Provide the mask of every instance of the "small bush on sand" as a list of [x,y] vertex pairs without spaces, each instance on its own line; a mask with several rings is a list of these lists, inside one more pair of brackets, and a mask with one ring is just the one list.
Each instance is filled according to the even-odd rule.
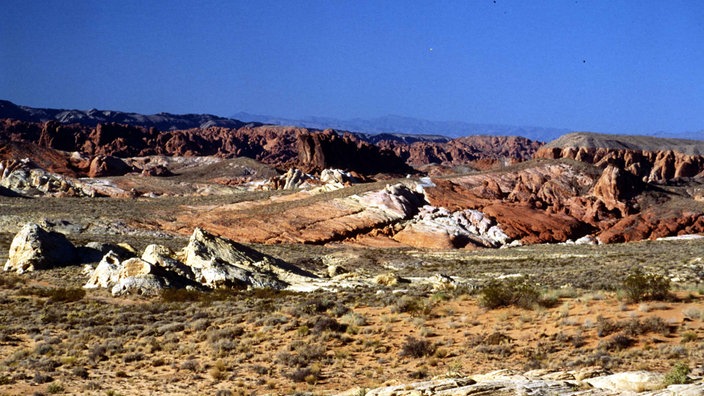
[[661,301],[667,299],[670,295],[670,281],[666,276],[649,273],[644,273],[641,268],[635,268],[627,275],[622,284],[623,293],[627,301],[635,303],[647,300],[657,300]]
[[486,308],[491,309],[510,306],[516,306],[522,308],[529,309],[540,302],[541,294],[536,285],[530,282],[524,277],[517,277],[513,278],[508,278],[501,280],[492,280],[481,289],[479,301],[480,305]]
[[400,355],[403,356],[408,356],[416,358],[419,358],[432,355],[435,351],[435,347],[430,341],[423,339],[416,339],[415,337],[409,336],[406,340],[404,344],[402,345]]

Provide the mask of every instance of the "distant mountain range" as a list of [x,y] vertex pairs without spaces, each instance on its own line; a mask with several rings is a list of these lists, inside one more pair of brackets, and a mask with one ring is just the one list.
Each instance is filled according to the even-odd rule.
[[356,118],[347,120],[323,117],[308,117],[300,119],[292,119],[238,112],[230,117],[246,121],[260,122],[265,124],[301,126],[306,128],[343,130],[371,134],[387,133],[391,134],[436,135],[454,138],[473,135],[510,136],[520,136],[539,141],[546,142],[573,131],[569,129],[523,126],[515,126],[495,124],[478,124],[459,121],[433,121],[395,115],[390,115],[369,119]]
[[[162,131],[213,127],[238,128],[248,124],[259,125],[265,124],[302,127],[312,129],[330,129],[353,132],[361,138],[372,143],[384,139],[394,140],[409,143],[420,140],[425,141],[443,142],[453,138],[474,135],[507,136],[521,136],[537,141],[548,142],[573,131],[569,129],[491,124],[478,124],[459,121],[433,121],[409,117],[391,115],[369,119],[357,118],[346,120],[324,117],[308,117],[300,119],[293,119],[240,112],[228,117],[224,117],[208,114],[181,114],[161,113],[150,115],[109,110],[76,110],[37,108],[18,105],[6,100],[0,100],[0,118],[9,118],[32,122],[45,122],[53,120],[65,124],[77,123],[83,125],[94,126],[100,123],[116,123],[155,128]],[[656,137],[704,140],[704,130],[696,132],[684,132],[680,133],[658,132],[646,135]]]
[[161,131],[190,129],[195,128],[206,128],[212,126],[231,128],[238,128],[246,124],[237,120],[206,114],[186,114],[178,115],[167,113],[160,113],[152,115],[146,115],[109,110],[99,110],[95,109],[85,110],[76,110],[35,108],[17,105],[9,101],[0,100],[0,118],[10,118],[30,122],[45,122],[53,120],[66,124],[76,123],[87,126],[94,126],[98,124],[113,123],[141,126],[149,128],[154,127]]

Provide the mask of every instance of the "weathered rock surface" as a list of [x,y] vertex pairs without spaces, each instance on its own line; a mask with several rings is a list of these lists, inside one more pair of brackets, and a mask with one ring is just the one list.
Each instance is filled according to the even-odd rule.
[[134,170],[121,159],[112,156],[98,155],[91,160],[88,172],[88,177],[95,178],[95,177],[116,176],[120,176],[132,171]]
[[302,133],[298,135],[297,149],[300,166],[307,171],[321,171],[327,168],[340,168],[358,171],[365,174],[388,173],[403,174],[412,172],[412,168],[406,165],[404,161],[392,152],[360,140],[351,134],[347,133],[340,135],[331,130],[326,130],[320,133]]
[[499,166],[529,160],[542,145],[542,143],[520,137],[510,136],[469,136],[451,140],[447,142],[415,142],[408,144],[393,140],[379,141],[378,146],[389,149],[412,166],[419,166],[429,164],[437,164],[445,166],[472,165],[477,168],[484,169],[494,166]]
[[79,197],[88,195],[81,183],[72,178],[53,173],[40,168],[28,158],[18,160],[14,160],[0,161],[0,186],[20,195],[43,195],[60,197],[67,196]]
[[288,284],[279,278],[273,270],[275,266],[259,254],[224,238],[218,237],[199,228],[195,228],[187,246],[182,253],[185,257],[184,264],[194,272],[194,279],[200,283],[213,288],[222,287],[245,287],[250,286],[262,288],[284,289]]
[[643,181],[662,183],[675,178],[686,178],[701,175],[704,171],[704,143],[700,141],[694,141],[675,139],[666,139],[636,136],[620,136],[585,133],[576,133],[563,136],[538,150],[534,158],[548,158],[553,159],[566,158],[588,163],[604,168],[608,165],[613,165],[636,176]]
[[218,206],[216,213],[208,206],[188,208],[178,215],[176,222],[163,224],[164,228],[187,225],[197,227],[199,223],[209,224],[208,228],[230,239],[251,243],[314,243],[321,244],[353,238],[381,229],[400,221],[411,219],[425,203],[421,195],[407,186],[401,183],[375,189],[367,186],[360,186],[371,190],[357,194],[345,189],[329,193],[330,195],[302,192],[259,202],[247,202]]
[[134,257],[123,260],[113,251],[108,252],[90,275],[84,288],[110,288],[113,295],[133,294],[152,295],[159,293],[163,288],[192,286],[206,288],[244,288],[248,287],[282,289],[291,286],[304,285],[317,279],[314,275],[294,266],[269,257],[237,243],[196,228],[193,233],[187,246],[180,252],[173,252],[167,247],[153,244],[146,247],[141,258]]
[[461,248],[469,245],[487,247],[500,247],[509,243],[510,239],[496,223],[479,211],[470,209],[452,212],[446,209],[425,205],[420,211],[405,227],[394,235],[394,239],[407,245],[419,247],[448,248]]
[[602,169],[564,161],[540,161],[526,164],[511,171],[474,174],[434,180],[435,186],[426,188],[425,193],[428,200],[432,205],[445,207],[452,211],[468,209],[479,210],[494,220],[510,238],[526,243],[562,242],[578,239],[590,235],[605,243],[630,241],[674,235],[704,232],[703,213],[681,201],[689,194],[686,187],[672,193],[660,188],[652,187],[617,167],[609,166]]
[[603,370],[587,368],[582,370],[566,372],[551,372],[540,370],[519,374],[505,370],[501,370],[485,374],[465,377],[437,379],[415,383],[387,386],[369,390],[365,389],[354,389],[337,394],[341,396],[351,396],[363,392],[367,395],[382,396],[405,396],[428,395],[460,396],[481,395],[568,395],[599,396],[632,395],[646,396],[665,395],[701,395],[704,391],[704,381],[700,380],[692,384],[663,386],[663,374],[649,372],[629,372],[608,374]]
[[14,271],[20,274],[25,272],[32,271],[70,264],[78,264],[76,250],[74,246],[63,234],[46,231],[38,225],[33,223],[27,223],[14,238],[10,246],[9,257],[4,266],[4,271]]
[[663,374],[643,371],[618,373],[606,376],[587,379],[584,381],[595,388],[619,392],[627,391],[636,392],[652,391],[661,389],[663,382],[665,376]]

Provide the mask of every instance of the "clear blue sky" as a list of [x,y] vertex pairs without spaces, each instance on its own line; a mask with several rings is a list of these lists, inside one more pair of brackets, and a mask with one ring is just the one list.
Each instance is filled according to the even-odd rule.
[[111,109],[144,113],[210,113],[227,116],[239,111],[288,117],[325,116],[341,118],[372,117],[393,114],[429,119],[555,127],[615,133],[678,132],[704,130],[704,2],[667,0],[597,1],[473,0],[451,1],[336,1],[135,1],[121,0],[71,1],[3,0],[0,15],[0,98],[34,107]]

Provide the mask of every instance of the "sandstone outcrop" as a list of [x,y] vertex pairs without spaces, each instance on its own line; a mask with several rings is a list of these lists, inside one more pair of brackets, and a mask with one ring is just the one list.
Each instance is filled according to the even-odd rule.
[[378,143],[380,147],[389,149],[409,164],[413,166],[419,166],[427,164],[437,164],[447,166],[465,165],[470,164],[480,169],[485,169],[496,166],[502,166],[518,162],[529,160],[543,144],[526,138],[513,136],[468,136],[450,140],[450,142],[414,142],[410,144],[392,140],[383,140]]
[[302,133],[298,135],[297,151],[299,164],[306,171],[321,171],[327,168],[339,168],[356,171],[366,174],[386,173],[403,174],[413,172],[413,169],[400,158],[392,152],[360,140],[348,133],[340,135],[330,129],[319,133]]
[[479,211],[470,209],[452,212],[446,209],[425,205],[420,211],[405,227],[394,235],[394,239],[407,245],[416,247],[449,248],[462,248],[468,245],[486,247],[500,247],[509,243],[510,239],[496,223]]
[[534,158],[545,158],[554,159],[565,158],[593,164],[601,168],[612,165],[630,173],[642,180],[647,182],[664,183],[671,179],[695,177],[704,173],[704,144],[700,141],[694,141],[675,139],[665,139],[637,136],[620,136],[585,133],[576,133],[563,136],[538,150]]
[[468,209],[478,210],[493,219],[510,238],[525,243],[537,243],[574,241],[589,235],[604,243],[622,242],[656,238],[664,236],[704,232],[704,214],[693,207],[690,209],[680,201],[692,190],[686,182],[674,192],[651,186],[613,164],[602,169],[564,160],[552,161],[541,160],[511,170],[434,179],[435,186],[426,188],[425,194],[430,205],[446,207],[452,211]]
[[[184,156],[204,156],[215,155],[226,158],[246,156],[282,169],[297,167],[308,173],[319,172],[326,168],[336,168],[368,175],[381,173],[406,174],[414,171],[410,165],[440,164],[450,166],[471,164],[479,168],[500,166],[528,159],[542,143],[518,137],[471,136],[452,140],[448,142],[385,140],[373,144],[351,133],[341,133],[331,130],[320,131],[289,127],[241,124],[234,128],[218,126],[202,126],[198,128],[160,131],[154,127],[107,122],[98,122],[94,124],[65,124],[55,120],[39,123],[4,120],[0,125],[0,138],[8,138],[13,141],[34,143],[44,148],[72,152],[79,152],[90,157],[100,156],[127,157],[155,155]],[[87,164],[80,164],[88,174]]]
[[46,231],[38,225],[33,223],[27,223],[14,238],[10,246],[9,257],[4,266],[4,271],[13,271],[21,274],[25,272],[51,268],[71,264],[77,264],[77,256],[75,247],[63,234]]
[[65,196],[79,197],[89,195],[84,189],[80,182],[67,176],[64,176],[50,172],[40,168],[28,158],[18,160],[12,160],[0,161],[0,186],[21,195],[44,195],[60,197]]
[[122,160],[116,157],[101,155],[97,155],[91,160],[87,176],[92,178],[110,176],[120,176],[132,171],[134,170]]
[[187,246],[181,252],[174,252],[167,247],[153,244],[146,247],[140,259],[136,257],[122,259],[113,251],[108,252],[91,274],[84,288],[110,288],[113,295],[133,294],[144,295],[153,295],[168,287],[184,287],[189,286],[209,289],[218,288],[264,288],[283,289],[290,286],[300,286],[314,281],[317,277],[299,268],[264,255],[251,249],[198,228],[193,233]]
[[552,372],[545,370],[536,370],[520,374],[506,370],[502,370],[474,376],[450,378],[442,378],[408,384],[394,385],[371,389],[354,389],[338,394],[340,396],[350,396],[362,393],[375,396],[407,396],[422,395],[463,396],[474,395],[577,395],[600,396],[627,395],[650,396],[663,395],[700,395],[704,390],[704,382],[698,380],[694,384],[662,386],[663,374],[642,371],[611,374],[602,369],[586,368],[581,370],[565,372]]
[[[156,295],[166,287],[170,287],[175,286],[174,281],[178,278],[168,275],[162,270],[139,258],[134,257],[121,261],[118,255],[111,251],[103,257],[103,258],[96,268],[90,274],[89,279],[83,287],[88,289],[97,288],[109,288],[114,296],[124,295],[129,294],[151,296]],[[177,282],[182,285],[184,282]]]
[[360,185],[361,189],[354,192],[344,189],[325,194],[313,194],[302,192],[258,202],[246,202],[220,206],[216,212],[207,206],[188,208],[179,214],[175,222],[161,225],[166,229],[170,227],[186,225],[196,227],[201,223],[208,224],[209,229],[231,239],[249,243],[306,243],[321,244],[355,238],[373,231],[382,229],[400,221],[411,219],[426,202],[420,194],[404,184],[398,183],[382,187],[375,185]]

